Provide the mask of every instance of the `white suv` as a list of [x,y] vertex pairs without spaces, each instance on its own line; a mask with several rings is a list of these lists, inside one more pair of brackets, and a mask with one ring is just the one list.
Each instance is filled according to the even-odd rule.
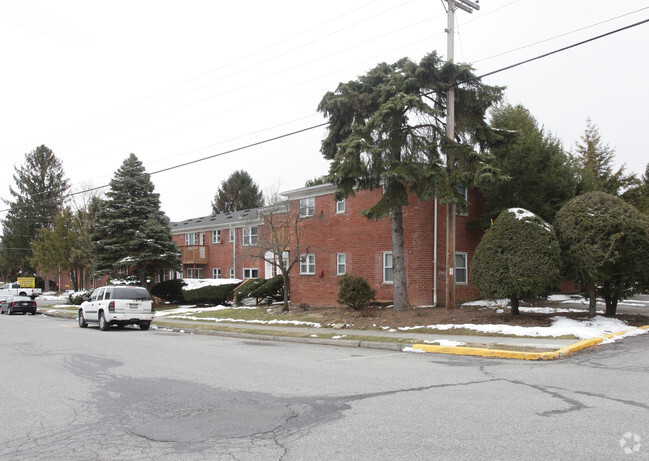
[[82,303],[78,312],[78,323],[81,328],[87,327],[89,323],[98,323],[100,330],[105,331],[109,329],[111,325],[116,325],[121,328],[130,324],[137,324],[143,330],[148,330],[155,314],[152,298],[144,287],[109,285],[94,290],[89,299]]

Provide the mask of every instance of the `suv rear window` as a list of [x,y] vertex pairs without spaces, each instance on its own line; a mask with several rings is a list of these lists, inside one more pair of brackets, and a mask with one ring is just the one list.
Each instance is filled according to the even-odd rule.
[[151,297],[146,289],[141,287],[116,287],[112,290],[113,292],[112,299],[119,299],[142,300],[146,301],[151,300]]

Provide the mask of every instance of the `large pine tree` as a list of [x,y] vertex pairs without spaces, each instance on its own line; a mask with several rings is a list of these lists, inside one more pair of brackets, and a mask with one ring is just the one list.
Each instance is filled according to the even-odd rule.
[[180,268],[179,251],[172,239],[166,218],[160,209],[159,194],[154,192],[154,186],[142,163],[134,154],[130,154],[117,171],[110,183],[110,188],[96,216],[94,233],[92,237],[93,246],[94,266],[97,273],[114,275],[119,271],[135,275],[140,283],[149,290],[154,283],[156,274],[163,270],[176,270]]
[[626,175],[623,166],[614,171],[615,149],[602,142],[599,130],[588,117],[586,130],[581,137],[581,142],[577,142],[575,148],[575,160],[579,170],[578,194],[583,194],[595,190],[618,196],[627,186],[631,185],[637,180],[634,175]]
[[13,278],[20,273],[25,274],[34,273],[34,267],[30,261],[32,254],[30,241],[41,239],[40,229],[52,229],[57,215],[62,206],[65,195],[69,188],[69,183],[64,174],[61,162],[50,149],[42,145],[26,155],[24,163],[21,167],[14,167],[14,186],[10,186],[10,193],[13,199],[5,202],[10,207],[3,224],[2,244],[0,250],[0,254],[4,275]]
[[[390,216],[392,227],[392,244],[394,275],[394,310],[404,310],[408,305],[405,265],[402,207],[408,205],[408,194],[412,193],[423,199],[440,198],[441,202],[467,206],[457,189],[493,175],[483,155],[475,150],[475,146],[485,147],[492,136],[484,114],[501,96],[501,88],[483,85],[468,67],[443,61],[433,52],[417,63],[405,58],[393,64],[382,63],[356,80],[339,84],[336,90],[325,94],[318,108],[329,120],[328,133],[321,146],[322,156],[331,161],[328,179],[337,186],[336,198],[340,199],[354,194],[354,188],[367,189],[383,187],[384,192],[381,199],[365,213],[369,219]],[[455,113],[455,139],[447,140],[444,120],[446,113],[446,89],[450,81],[457,82]],[[448,157],[453,159],[451,164],[445,161]]]
[[238,170],[231,174],[227,180],[223,181],[214,198],[212,205],[213,213],[216,214],[262,207],[264,203],[263,195],[258,186],[247,172],[243,170]]
[[509,179],[494,184],[484,191],[491,217],[497,216],[504,210],[514,207],[528,209],[550,223],[560,208],[575,195],[576,183],[576,174],[569,156],[563,149],[559,140],[545,132],[526,108],[520,105],[514,106],[505,104],[492,111],[491,125],[501,133],[503,140],[491,149],[494,159],[494,165]]

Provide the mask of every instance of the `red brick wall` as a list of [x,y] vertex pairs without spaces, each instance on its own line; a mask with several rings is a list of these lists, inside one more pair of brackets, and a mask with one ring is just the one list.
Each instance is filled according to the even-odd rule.
[[[356,196],[346,199],[345,213],[336,215],[336,203],[332,194],[315,197],[316,216],[303,220],[302,254],[308,242],[308,252],[314,254],[316,259],[316,275],[300,275],[298,266],[291,272],[291,296],[293,304],[334,305],[337,297],[336,253],[345,253],[347,258],[347,273],[364,277],[376,292],[376,300],[389,301],[393,299],[392,284],[383,283],[383,254],[392,250],[390,218],[384,218],[377,221],[365,218],[360,212],[369,208],[377,202],[381,193],[380,189],[372,191],[357,191]],[[434,244],[434,201],[421,202],[411,195],[409,205],[404,208],[404,245],[409,299],[412,305],[432,305],[434,298]],[[437,268],[438,276],[437,299],[439,305],[444,304],[445,270],[446,208],[440,205],[438,209],[438,227]],[[456,223],[456,252],[468,252],[469,270],[473,255],[482,235],[482,231],[468,229],[469,216],[458,216]],[[457,284],[456,299],[458,303],[479,298],[479,292],[470,282],[469,274],[469,284]],[[471,190],[469,198],[472,204],[468,214],[475,217],[481,208],[479,194]],[[299,206],[299,201],[295,201],[293,207]]]

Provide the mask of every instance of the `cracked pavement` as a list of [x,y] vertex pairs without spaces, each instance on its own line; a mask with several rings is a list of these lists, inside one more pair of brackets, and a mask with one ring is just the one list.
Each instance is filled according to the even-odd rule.
[[0,459],[15,460],[138,460],[159,459],[182,460],[427,459],[640,459],[649,457],[649,339],[645,336],[630,338],[559,361],[529,363],[485,358],[405,353],[179,334],[130,329],[101,332],[93,328],[81,330],[70,320],[18,316],[0,319],[0,354],[4,378],[0,410]]

